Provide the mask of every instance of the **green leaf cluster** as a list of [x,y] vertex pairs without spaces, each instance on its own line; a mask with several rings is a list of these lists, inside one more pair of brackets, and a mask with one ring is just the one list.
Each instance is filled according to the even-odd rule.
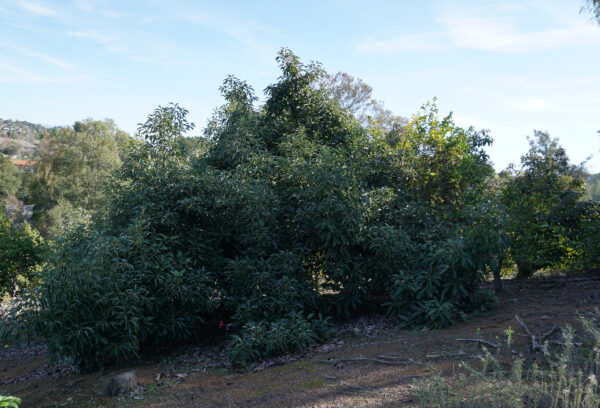
[[8,396],[1,396],[0,394],[0,407],[17,408],[18,408],[21,403],[21,399],[16,397]]
[[584,186],[583,171],[582,167],[571,164],[565,150],[545,132],[536,131],[530,141],[530,149],[521,159],[521,167],[511,168],[502,176],[505,178],[502,193],[502,201],[507,211],[508,219],[506,230],[511,242],[509,252],[517,266],[519,275],[525,277],[531,276],[537,269],[575,265],[583,256],[589,259],[594,247],[590,240],[595,239],[593,231],[598,228],[595,201],[583,202]]
[[5,204],[8,200],[17,195],[23,180],[23,173],[16,166],[11,163],[7,157],[0,153],[0,205]]
[[26,222],[17,227],[7,218],[2,207],[0,207],[0,295],[8,294],[13,295],[19,288],[21,289],[33,285],[37,280],[37,273],[41,268],[47,247],[44,240],[37,231]]

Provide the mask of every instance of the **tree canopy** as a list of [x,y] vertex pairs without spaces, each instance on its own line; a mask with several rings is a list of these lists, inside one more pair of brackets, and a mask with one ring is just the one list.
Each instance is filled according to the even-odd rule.
[[28,181],[28,200],[35,205],[34,220],[43,232],[52,236],[62,236],[67,226],[84,220],[97,211],[105,200],[103,186],[116,169],[120,167],[125,150],[131,140],[126,133],[118,129],[112,120],[96,121],[90,119],[77,122],[71,127],[50,129],[47,135],[42,140],[35,157],[37,162],[34,173]]

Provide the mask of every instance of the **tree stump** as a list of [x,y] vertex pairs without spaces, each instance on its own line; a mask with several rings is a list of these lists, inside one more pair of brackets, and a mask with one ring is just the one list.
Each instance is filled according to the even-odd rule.
[[134,392],[137,388],[138,384],[137,377],[134,371],[129,371],[111,378],[108,383],[106,390],[106,394],[110,396],[114,396],[129,392]]

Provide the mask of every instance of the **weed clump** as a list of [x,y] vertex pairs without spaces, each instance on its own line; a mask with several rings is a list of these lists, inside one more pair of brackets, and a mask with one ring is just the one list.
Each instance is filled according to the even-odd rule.
[[[597,378],[600,374],[600,331],[596,326],[594,320],[582,317],[581,321],[585,331],[585,343],[575,347],[573,328],[568,327],[564,328],[559,346],[541,364],[534,362],[528,365],[522,356],[513,358],[508,366],[501,364],[498,354],[494,355],[486,350],[481,358],[481,368],[477,369],[466,363],[459,364],[462,371],[457,378],[444,378],[432,368],[427,379],[415,384],[416,388],[414,398],[420,407],[487,407],[502,408],[506,407],[571,408],[595,408],[600,406],[600,389]],[[507,348],[510,349],[510,337]]]

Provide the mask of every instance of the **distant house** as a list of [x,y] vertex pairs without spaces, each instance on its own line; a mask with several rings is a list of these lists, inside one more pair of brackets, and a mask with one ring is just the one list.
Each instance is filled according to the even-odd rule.
[[10,158],[12,159],[9,159],[11,163],[17,166],[17,167],[31,171],[32,171],[36,163],[37,165],[37,161],[22,159]]

